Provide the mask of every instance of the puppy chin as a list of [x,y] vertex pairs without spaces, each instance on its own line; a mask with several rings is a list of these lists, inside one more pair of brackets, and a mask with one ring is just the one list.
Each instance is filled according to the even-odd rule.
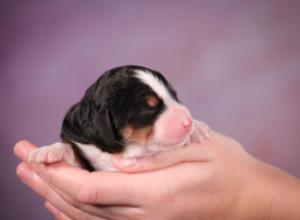
[[170,148],[182,147],[183,146],[190,143],[191,141],[191,136],[194,130],[194,126],[191,130],[184,135],[180,137],[172,138],[163,138],[165,137],[155,138],[157,139],[153,142],[159,145],[164,148],[164,147],[169,149]]

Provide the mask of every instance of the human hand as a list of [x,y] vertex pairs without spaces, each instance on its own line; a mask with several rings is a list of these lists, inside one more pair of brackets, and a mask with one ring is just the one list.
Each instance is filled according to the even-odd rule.
[[[123,171],[136,174],[104,172],[89,172],[63,164],[49,165],[51,166],[39,165],[30,166],[26,163],[27,153],[35,147],[27,142],[21,142],[16,145],[15,152],[20,159],[24,161],[17,167],[17,173],[24,182],[46,200],[46,207],[58,219],[110,219],[114,220],[123,219],[236,219],[252,219],[270,217],[270,204],[274,204],[274,188],[269,186],[269,176],[275,177],[279,175],[277,171],[259,162],[247,154],[238,143],[231,139],[213,132],[211,140],[201,145],[194,144],[184,148],[159,154],[152,158],[142,159],[129,168],[115,161],[114,165]],[[159,169],[155,171],[148,170]]]

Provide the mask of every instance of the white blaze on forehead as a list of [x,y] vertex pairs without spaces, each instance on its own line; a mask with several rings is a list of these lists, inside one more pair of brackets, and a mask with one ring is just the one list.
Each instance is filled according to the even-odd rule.
[[147,85],[161,98],[167,103],[174,102],[174,100],[171,96],[170,93],[161,80],[149,72],[148,72],[141,70],[135,70],[136,74],[137,74],[136,77],[138,78]]

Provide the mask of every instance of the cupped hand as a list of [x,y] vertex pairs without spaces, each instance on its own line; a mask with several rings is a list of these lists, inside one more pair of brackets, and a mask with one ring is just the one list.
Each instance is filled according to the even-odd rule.
[[[239,143],[228,137],[212,132],[210,140],[201,144],[192,144],[186,147],[172,151],[160,153],[150,158],[141,158],[131,166],[127,166],[114,159],[113,163],[121,172],[89,172],[63,163],[48,165],[27,164],[27,155],[36,146],[26,141],[22,141],[16,144],[15,153],[22,161],[17,168],[17,174],[22,181],[45,199],[45,207],[58,219],[82,219],[137,220],[154,219],[159,220],[192,219],[239,219],[243,212],[248,208],[244,206],[244,200],[248,190],[249,181],[255,174],[254,170],[259,166],[257,162],[243,150]],[[266,197],[267,203],[269,197]]]

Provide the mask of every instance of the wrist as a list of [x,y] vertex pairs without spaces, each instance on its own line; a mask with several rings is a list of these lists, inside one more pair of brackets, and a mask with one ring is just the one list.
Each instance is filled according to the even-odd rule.
[[269,166],[258,161],[252,158],[252,162],[248,170],[248,174],[245,176],[244,189],[242,192],[239,207],[240,207],[239,212],[239,219],[269,219],[269,213],[272,206],[272,202],[274,198],[275,187],[271,180],[276,176],[276,172],[269,172],[272,170]]
[[253,158],[253,160],[249,168],[249,172],[247,176],[244,180],[244,190],[242,190],[241,196],[239,201],[238,218],[236,219],[300,219],[300,213],[299,209],[300,199],[300,182],[295,178],[287,174],[276,168],[261,162]]

